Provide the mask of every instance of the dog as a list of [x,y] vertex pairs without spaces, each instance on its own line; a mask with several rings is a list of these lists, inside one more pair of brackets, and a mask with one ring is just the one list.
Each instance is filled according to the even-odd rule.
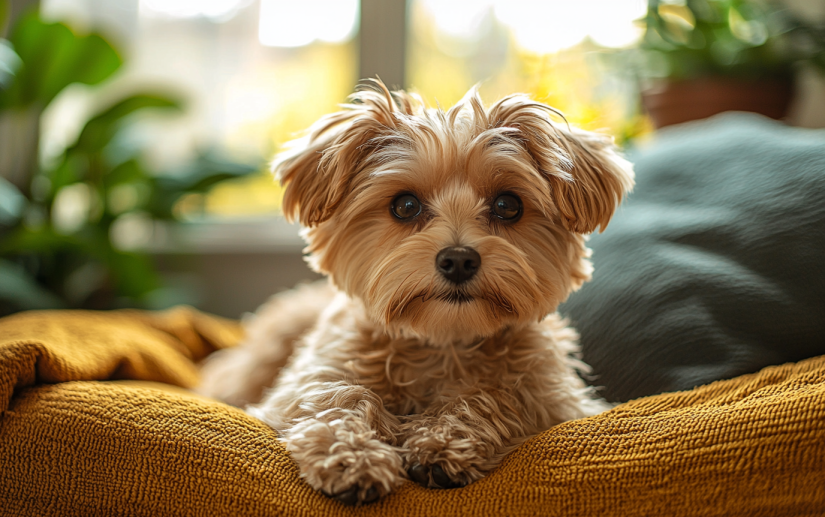
[[606,136],[570,127],[558,110],[522,95],[511,95],[485,109],[475,87],[450,110],[426,108],[419,95],[389,90],[378,79],[363,82],[340,111],[322,118],[275,159],[274,171],[284,186],[283,213],[303,225],[310,267],[328,276],[328,284],[306,286],[275,296],[245,322],[247,337],[240,346],[214,354],[203,369],[202,393],[241,407],[277,431],[311,487],[350,506],[368,503],[386,495],[407,478],[430,488],[457,488],[480,479],[523,441],[561,422],[595,415],[608,407],[579,376],[588,367],[577,358],[577,334],[554,310],[590,277],[592,269],[585,235],[606,227],[617,206],[633,185],[633,169]]

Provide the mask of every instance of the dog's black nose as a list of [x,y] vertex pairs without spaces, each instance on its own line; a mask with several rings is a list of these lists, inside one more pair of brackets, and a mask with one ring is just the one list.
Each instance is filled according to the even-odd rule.
[[441,250],[436,257],[436,266],[438,270],[446,279],[455,284],[460,284],[470,279],[475,275],[479,268],[481,263],[481,258],[478,252],[471,248],[463,247],[449,247]]

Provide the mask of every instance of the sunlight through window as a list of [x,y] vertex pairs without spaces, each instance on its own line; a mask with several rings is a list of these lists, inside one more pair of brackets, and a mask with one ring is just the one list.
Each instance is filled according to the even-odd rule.
[[338,43],[349,39],[356,33],[359,8],[359,0],[303,0],[299,2],[292,0],[260,0],[259,40],[262,45],[274,47],[298,47],[307,45],[315,41]]
[[470,40],[478,38],[478,30],[486,14],[491,10],[499,21],[509,27],[519,45],[527,50],[542,54],[555,52],[576,45],[589,36],[598,44],[609,47],[621,47],[629,45],[638,40],[642,32],[633,22],[644,15],[646,4],[645,0],[581,0],[577,2],[561,1],[536,2],[531,0],[421,0],[431,14],[438,30],[451,37]]
[[216,20],[221,20],[232,16],[241,8],[249,4],[251,0],[140,0],[140,7],[143,14],[147,11],[176,18],[183,18],[204,17]]
[[485,15],[489,12],[492,2],[481,0],[424,0],[423,2],[428,10],[433,14],[433,18],[439,30],[451,36],[472,39],[477,38],[479,29]]
[[582,0],[578,2],[534,2],[527,0],[493,0],[496,17],[512,29],[517,40],[526,49],[541,53],[553,52],[573,46],[589,36],[597,43],[610,47],[619,47],[632,44],[641,36],[642,30],[634,25],[634,20],[643,16],[645,12],[645,2],[641,0]]

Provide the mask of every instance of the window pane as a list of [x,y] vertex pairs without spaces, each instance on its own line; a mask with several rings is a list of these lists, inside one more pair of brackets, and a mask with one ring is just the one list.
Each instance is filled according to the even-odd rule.
[[482,97],[489,103],[514,92],[524,92],[563,111],[570,121],[589,129],[607,128],[621,139],[648,131],[648,121],[638,114],[636,85],[633,77],[624,74],[609,62],[617,47],[626,47],[638,41],[642,30],[633,22],[644,15],[646,3],[642,0],[583,0],[576,2],[555,0],[540,2],[521,0],[411,0],[408,74],[410,85],[432,104],[450,105],[459,100],[473,84],[480,83]]

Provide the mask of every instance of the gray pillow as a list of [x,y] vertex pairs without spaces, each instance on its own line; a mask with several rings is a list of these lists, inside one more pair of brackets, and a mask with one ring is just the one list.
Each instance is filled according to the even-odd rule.
[[584,358],[593,368],[593,383],[603,387],[602,395],[615,402],[661,392],[680,390],[758,370],[766,366],[825,354],[825,131],[791,128],[755,114],[731,113],[661,131],[653,141],[629,153],[629,157],[636,165],[637,187],[619,210],[605,233],[591,236],[595,276],[559,309],[580,332]]

